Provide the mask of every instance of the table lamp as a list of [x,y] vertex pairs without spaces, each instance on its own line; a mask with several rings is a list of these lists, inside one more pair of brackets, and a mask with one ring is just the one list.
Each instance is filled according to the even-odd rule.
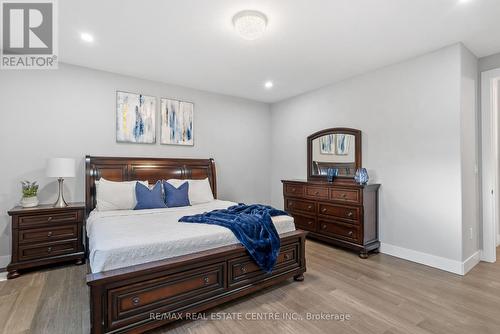
[[75,160],[70,158],[53,158],[48,160],[47,164],[46,173],[47,177],[53,177],[58,178],[59,186],[59,193],[58,198],[53,207],[64,207],[68,206],[64,198],[63,193],[63,182],[65,178],[75,177]]

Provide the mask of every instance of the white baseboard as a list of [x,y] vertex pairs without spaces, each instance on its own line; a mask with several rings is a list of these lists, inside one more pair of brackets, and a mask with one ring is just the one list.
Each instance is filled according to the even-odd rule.
[[496,240],[496,245],[497,247],[500,246],[500,234],[498,234]]
[[4,256],[0,256],[0,269],[6,268],[8,264],[9,264],[11,259],[11,255],[8,255]]
[[472,268],[480,262],[480,256],[481,252],[480,251],[476,251],[476,252],[469,257],[469,258],[464,261],[462,265],[462,269],[463,275],[467,274]]
[[462,262],[417,251],[397,246],[392,245],[385,243],[381,243],[380,252],[386,254],[400,258],[446,271],[460,275],[464,275],[478,263],[480,258],[480,252],[478,251],[466,260]]

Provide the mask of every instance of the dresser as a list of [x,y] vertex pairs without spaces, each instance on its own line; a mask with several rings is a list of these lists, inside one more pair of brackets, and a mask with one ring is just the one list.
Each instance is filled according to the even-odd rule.
[[9,279],[18,277],[21,270],[69,261],[73,261],[77,264],[84,264],[83,227],[85,203],[71,203],[67,208],[55,208],[50,205],[43,205],[33,208],[16,207],[8,212],[12,219],[12,259],[7,268]]
[[294,217],[295,224],[297,228],[309,231],[308,237],[318,239],[328,243],[348,248],[359,252],[360,258],[367,258],[369,252],[377,252],[380,245],[378,238],[378,194],[379,184],[359,185],[355,183],[330,183],[325,181],[289,180],[282,180],[283,185],[284,203],[285,210]]

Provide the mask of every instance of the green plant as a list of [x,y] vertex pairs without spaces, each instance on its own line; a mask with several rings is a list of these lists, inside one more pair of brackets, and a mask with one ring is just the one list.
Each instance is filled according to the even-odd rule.
[[22,183],[21,181],[22,187],[23,198],[33,197],[37,196],[37,193],[39,186],[36,181],[32,182],[27,181],[23,181]]

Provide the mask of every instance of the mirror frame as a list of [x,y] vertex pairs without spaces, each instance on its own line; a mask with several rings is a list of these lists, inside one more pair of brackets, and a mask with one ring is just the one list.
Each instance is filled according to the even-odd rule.
[[[348,128],[328,128],[314,133],[307,137],[307,176],[308,180],[327,180],[327,176],[323,175],[312,175],[312,145],[314,140],[320,137],[331,134],[347,134],[355,136],[355,160],[354,164],[356,169],[361,168],[362,164],[362,133],[360,130]],[[334,182],[338,181],[339,182],[354,182],[354,176],[339,176],[335,178]]]

